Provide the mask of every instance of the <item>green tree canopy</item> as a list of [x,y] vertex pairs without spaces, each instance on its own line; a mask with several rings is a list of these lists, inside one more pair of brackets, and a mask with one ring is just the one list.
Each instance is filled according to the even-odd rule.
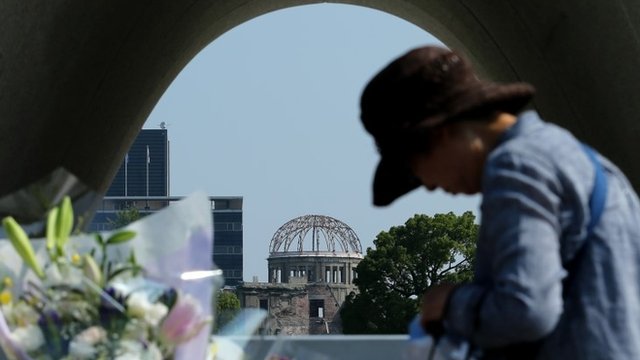
[[444,282],[464,282],[472,279],[472,267],[478,228],[473,213],[465,212],[461,217],[451,213],[432,216],[416,215],[408,220],[405,224],[380,233],[374,241],[375,249],[368,248],[366,256],[357,267],[358,278],[354,281],[359,290],[359,294],[352,294],[347,298],[341,311],[344,333],[375,333],[379,334],[406,333],[407,325],[418,311],[419,297],[431,286]]
[[136,221],[142,217],[142,216],[137,208],[133,206],[128,206],[126,209],[118,211],[115,219],[109,219],[108,222],[113,229],[117,229],[128,225],[131,223]]
[[219,331],[221,329],[235,317],[240,310],[240,302],[238,298],[235,293],[227,291],[219,291],[217,295],[216,302],[215,323],[213,327],[215,332]]

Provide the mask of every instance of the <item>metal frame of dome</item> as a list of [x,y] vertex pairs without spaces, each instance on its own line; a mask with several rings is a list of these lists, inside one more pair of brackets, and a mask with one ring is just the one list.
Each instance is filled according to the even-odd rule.
[[323,237],[327,247],[326,251],[336,252],[336,243],[340,244],[343,252],[347,253],[351,252],[358,253],[362,253],[362,246],[360,241],[355,232],[346,224],[332,217],[319,215],[306,215],[291,220],[280,227],[275,233],[271,240],[269,248],[271,253],[282,252],[288,252],[293,242],[297,241],[297,252],[304,252],[304,240],[311,231],[312,251],[320,251],[320,241]]

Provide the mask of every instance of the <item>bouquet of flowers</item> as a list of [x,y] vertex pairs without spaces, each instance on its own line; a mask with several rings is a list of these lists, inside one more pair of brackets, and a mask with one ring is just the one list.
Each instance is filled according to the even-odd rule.
[[[47,217],[45,239],[39,242],[31,241],[21,226],[11,217],[5,217],[1,222],[15,256],[12,264],[5,245],[0,251],[4,263],[0,265],[0,346],[9,358],[24,359],[143,359],[204,358],[211,319],[211,302],[214,283],[211,278],[220,276],[220,270],[211,269],[211,259],[202,248],[193,250],[191,246],[210,246],[212,242],[210,213],[200,213],[203,226],[172,226],[184,240],[166,239],[149,240],[160,231],[167,235],[166,220],[175,215],[170,206],[166,215],[154,214],[123,229],[114,232],[71,236],[74,218],[70,199],[66,197],[59,206],[52,208]],[[191,214],[185,214],[184,218],[199,218]],[[139,253],[143,254],[144,262],[139,259]],[[190,271],[193,267],[204,270]]]

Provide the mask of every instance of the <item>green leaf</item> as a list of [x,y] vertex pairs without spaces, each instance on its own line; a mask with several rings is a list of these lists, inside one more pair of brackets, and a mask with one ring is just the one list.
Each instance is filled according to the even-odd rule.
[[106,240],[106,245],[111,245],[123,243],[128,241],[132,239],[136,236],[136,232],[128,230],[124,230],[114,234]]
[[128,271],[135,273],[143,268],[141,267],[136,265],[134,266],[128,266],[119,268],[113,272],[109,273],[107,281],[108,282],[112,280],[116,277]]
[[134,251],[131,251],[128,259],[129,263],[133,265],[137,265],[137,260]]
[[103,247],[105,243],[104,242],[102,235],[98,233],[96,233],[95,236],[96,242],[100,245],[98,246]]

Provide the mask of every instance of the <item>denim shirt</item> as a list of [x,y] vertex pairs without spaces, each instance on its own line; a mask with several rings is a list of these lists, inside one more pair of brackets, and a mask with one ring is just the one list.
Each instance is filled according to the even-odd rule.
[[[582,149],[579,141],[564,129],[541,120],[536,112],[530,111],[521,114],[516,123],[503,135],[495,149],[491,151],[485,164],[482,183],[481,225],[476,254],[475,277],[472,283],[458,287],[451,296],[444,324],[450,332],[464,336],[480,347],[489,348],[543,339],[538,359],[640,359],[640,201],[622,172],[604,157],[597,155],[606,173],[608,185],[605,209],[592,234],[587,238],[586,229],[590,219],[589,200],[594,183],[595,171],[592,163]],[[575,257],[577,262],[567,271],[567,264]]]

